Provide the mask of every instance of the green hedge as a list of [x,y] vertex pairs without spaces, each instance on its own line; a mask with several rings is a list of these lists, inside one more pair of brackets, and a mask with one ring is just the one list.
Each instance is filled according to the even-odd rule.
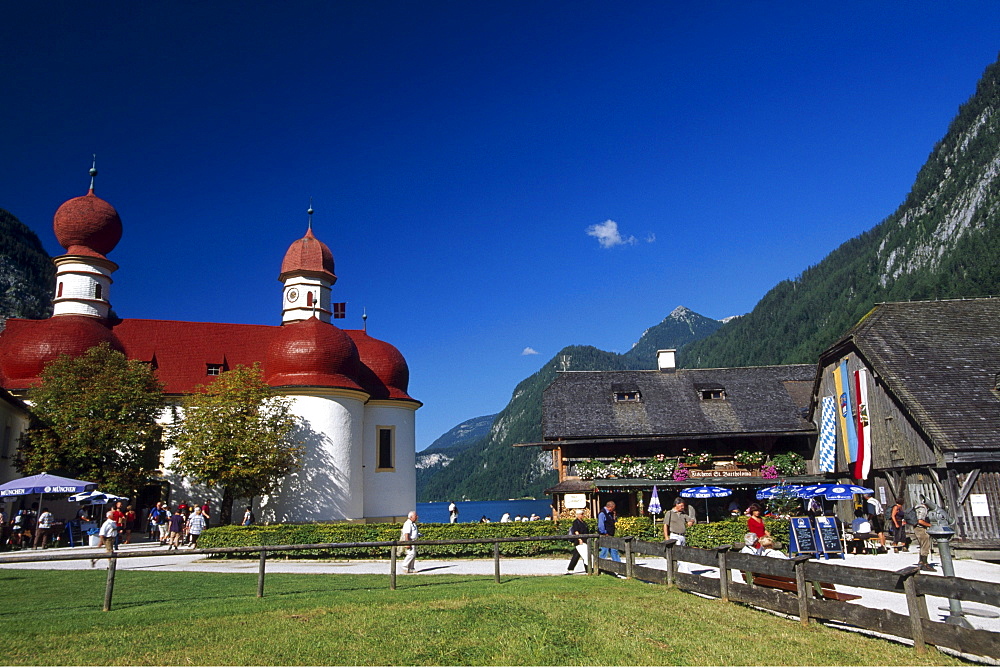
[[[388,523],[372,524],[318,523],[314,524],[283,524],[250,526],[227,526],[208,528],[197,543],[200,548],[329,543],[381,542],[398,540],[402,524]],[[431,540],[562,535],[568,532],[571,520],[498,523],[419,524],[421,539]],[[534,556],[552,554],[567,554],[571,549],[567,541],[527,541],[500,544],[500,553],[505,556]],[[286,553],[287,558],[388,558],[388,548],[339,548]],[[492,557],[492,543],[459,545],[429,545],[420,547],[420,556],[467,557]],[[618,535],[633,535],[646,540],[655,540],[659,532],[653,530],[651,520],[641,517],[625,517],[618,520]],[[587,520],[591,533],[596,533],[596,520]],[[246,558],[258,558],[253,553],[239,556]]]
[[[744,536],[747,532],[747,517],[732,517],[721,521],[707,524],[698,524],[688,528],[686,535],[686,544],[693,547],[708,548],[713,548],[728,544],[742,546],[744,542]],[[780,545],[782,549],[786,549],[789,541],[789,521],[785,519],[764,518],[765,527]]]

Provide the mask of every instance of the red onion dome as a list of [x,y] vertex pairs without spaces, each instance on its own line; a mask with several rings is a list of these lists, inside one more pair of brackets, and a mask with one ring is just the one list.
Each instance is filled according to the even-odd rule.
[[315,386],[362,390],[357,381],[360,365],[358,350],[350,337],[339,328],[313,317],[307,320],[282,325],[270,343],[265,360],[266,381],[272,386]]
[[103,257],[114,249],[122,235],[122,223],[118,213],[109,203],[95,195],[92,189],[87,195],[71,199],[61,205],[54,215],[53,228],[58,241],[70,255],[83,255]]
[[124,352],[123,346],[111,329],[101,320],[87,316],[65,315],[42,320],[9,319],[6,328],[0,336],[0,369],[6,389],[23,389],[38,385],[44,367],[64,354],[73,357],[78,357],[94,346],[106,341],[115,351]]
[[335,282],[336,278],[334,271],[334,258],[328,246],[314,237],[311,226],[310,225],[304,237],[292,243],[285,255],[282,264],[279,279],[283,281],[288,275],[295,274],[309,275],[328,279]]
[[351,330],[350,335],[358,349],[361,362],[361,373],[359,379],[363,387],[371,394],[373,399],[389,399],[414,400],[408,394],[409,370],[405,359],[398,349],[386,342],[373,338],[363,331]]

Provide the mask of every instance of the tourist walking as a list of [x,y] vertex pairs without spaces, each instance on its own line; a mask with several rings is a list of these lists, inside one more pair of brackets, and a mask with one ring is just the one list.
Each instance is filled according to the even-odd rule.
[[247,506],[243,517],[242,524],[245,527],[253,525],[255,522],[255,517],[251,506]]
[[[598,533],[602,536],[606,536],[613,537],[615,534],[617,517],[615,511],[616,505],[614,501],[608,501],[598,515]],[[621,562],[621,558],[617,549],[601,546],[599,552],[599,558],[604,559],[610,559],[616,562]]]
[[198,539],[207,526],[207,522],[201,508],[195,507],[193,513],[188,519],[187,526],[188,534],[190,537],[190,545],[192,549],[196,548]]
[[106,512],[106,519],[99,530],[98,534],[104,547],[106,552],[113,552],[118,534],[119,526],[113,510]]
[[43,549],[51,535],[54,518],[52,514],[46,506],[42,511],[38,519],[36,530],[33,543],[33,548],[38,549],[40,542]]
[[[566,574],[572,574],[578,562],[583,558],[585,571],[587,567],[587,547],[585,539],[576,539],[572,544],[572,555],[567,568]],[[578,508],[575,512],[575,518],[569,530],[569,535],[583,535],[589,533],[588,527],[584,519],[584,510]]]
[[449,512],[449,523],[456,523],[459,513],[458,507],[454,502],[450,502],[448,510]]
[[168,523],[168,549],[179,549],[186,522],[184,516],[178,507],[173,512]]
[[[414,509],[408,513],[407,519],[402,526],[399,540],[404,541],[414,541],[418,539],[420,535],[417,524],[418,519],[418,515]],[[411,574],[416,572],[415,565],[415,561],[417,554],[417,550],[416,545],[409,545],[402,566],[405,573]]]

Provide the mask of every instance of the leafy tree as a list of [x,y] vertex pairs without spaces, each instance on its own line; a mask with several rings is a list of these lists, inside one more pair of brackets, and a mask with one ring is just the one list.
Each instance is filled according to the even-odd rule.
[[259,364],[250,368],[242,367],[223,373],[211,384],[199,388],[183,400],[183,413],[171,428],[171,441],[177,451],[174,466],[177,471],[198,483],[222,488],[221,524],[229,524],[232,519],[232,505],[236,498],[244,498],[273,493],[281,478],[300,467],[304,448],[295,438],[296,422],[288,399],[277,396],[264,380]]
[[33,406],[34,424],[26,433],[18,454],[17,467],[27,475],[48,472],[58,472],[98,483],[100,489],[121,494],[133,495],[157,466],[162,444],[162,429],[156,422],[164,405],[161,384],[148,364],[130,360],[103,342],[76,358],[63,356],[49,364],[42,373],[40,386],[30,391],[28,397]]

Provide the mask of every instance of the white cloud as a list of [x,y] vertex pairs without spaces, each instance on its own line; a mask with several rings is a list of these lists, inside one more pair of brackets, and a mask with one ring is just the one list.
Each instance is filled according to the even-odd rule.
[[525,347],[521,354],[522,356],[535,355],[539,355],[538,351],[537,351],[530,347]]
[[618,228],[618,224],[614,221],[609,219],[603,223],[591,225],[586,230],[587,235],[597,238],[601,247],[606,248],[610,248],[621,245],[634,245],[638,240],[633,236],[623,237]]

